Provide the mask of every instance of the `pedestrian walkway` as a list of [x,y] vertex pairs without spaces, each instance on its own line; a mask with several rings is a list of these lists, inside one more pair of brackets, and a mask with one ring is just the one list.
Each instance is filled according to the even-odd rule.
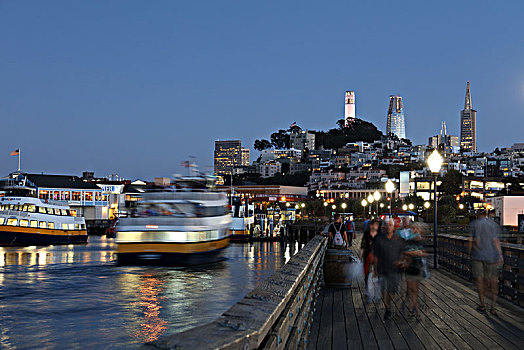
[[477,311],[478,295],[471,285],[442,270],[432,271],[431,277],[422,283],[419,293],[421,313],[418,318],[410,317],[404,301],[406,283],[402,283],[403,290],[395,300],[392,309],[395,315],[391,320],[383,321],[385,309],[381,301],[366,304],[364,279],[354,282],[351,288],[343,289],[323,288],[319,295],[308,345],[308,349],[473,349],[524,349],[524,309],[499,299],[497,316]]

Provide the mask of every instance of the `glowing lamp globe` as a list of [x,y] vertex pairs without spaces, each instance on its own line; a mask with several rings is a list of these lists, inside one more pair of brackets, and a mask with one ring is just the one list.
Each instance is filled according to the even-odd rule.
[[428,158],[427,163],[432,173],[436,174],[439,173],[443,162],[443,158],[442,157],[437,150],[434,150]]
[[392,182],[394,181],[388,180],[385,185],[385,188],[387,193],[391,193],[395,191],[395,184]]
[[375,201],[376,201],[380,200],[381,196],[381,194],[377,191],[375,191],[373,195]]
[[361,201],[361,205],[364,207],[367,206],[368,202],[367,203],[366,199],[364,199]]

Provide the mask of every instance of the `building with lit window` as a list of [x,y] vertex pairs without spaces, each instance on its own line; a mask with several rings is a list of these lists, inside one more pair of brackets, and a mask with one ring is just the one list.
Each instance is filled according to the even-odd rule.
[[242,147],[241,150],[241,165],[244,166],[249,166],[250,164],[250,150],[247,148]]
[[242,166],[242,149],[240,140],[229,140],[227,141],[215,141],[214,162],[214,171],[215,175],[232,175],[234,168]]
[[444,152],[449,154],[452,153],[458,153],[460,149],[460,145],[459,136],[447,135],[446,126],[445,122],[443,120],[440,134],[430,137],[428,141],[428,145],[430,148],[443,150]]
[[306,148],[309,150],[315,150],[315,134],[310,132],[307,130],[303,130],[296,128],[291,131],[290,136],[290,148],[299,150],[303,152]]
[[476,127],[476,113],[477,111],[472,108],[472,105],[470,89],[470,83],[471,82],[467,81],[467,85],[465,103],[464,110],[461,111],[461,126],[460,143],[460,147],[462,152],[477,152]]
[[394,134],[400,139],[406,138],[405,131],[405,125],[403,105],[403,101],[400,95],[395,96],[391,95],[389,98],[389,105],[388,109],[387,118],[386,135]]

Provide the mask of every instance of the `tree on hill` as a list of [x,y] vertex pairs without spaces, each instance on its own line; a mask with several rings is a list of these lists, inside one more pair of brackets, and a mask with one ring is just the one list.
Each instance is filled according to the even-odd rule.
[[286,132],[288,131],[284,130],[281,129],[277,132],[272,133],[270,137],[271,140],[271,144],[276,148],[289,148],[290,146],[290,135]]
[[254,142],[254,149],[261,151],[271,148],[271,144],[268,140],[264,139],[258,140],[257,138]]
[[344,118],[337,121],[339,128],[331,129],[326,132],[323,131],[317,132],[316,144],[321,145],[325,148],[330,149],[336,149],[341,148],[347,144],[347,143],[359,141],[370,142],[381,139],[383,135],[372,123],[356,118],[353,122],[346,127],[344,124]]
[[451,169],[443,177],[439,190],[445,194],[454,195],[461,193],[462,183],[462,175],[459,171]]

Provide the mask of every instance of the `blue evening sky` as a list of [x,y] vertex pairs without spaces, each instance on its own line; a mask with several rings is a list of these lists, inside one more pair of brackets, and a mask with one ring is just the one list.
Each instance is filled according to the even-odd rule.
[[[2,136],[0,140],[0,175],[4,176],[17,167],[16,157],[10,157],[9,152],[20,147],[22,151],[22,171],[79,174],[85,170],[95,171],[98,177],[114,173],[125,177],[150,179],[182,172],[180,162],[193,155],[203,170],[212,170],[214,139],[239,139],[251,149],[255,138],[269,138],[270,133],[295,121],[305,129],[329,129],[343,116],[345,90],[356,90],[357,115],[374,123],[384,132],[389,94],[401,94],[404,99],[407,136],[417,144],[427,143],[427,137],[439,133],[441,121],[446,121],[449,134],[459,135],[460,111],[463,107],[467,79],[471,81],[472,101],[477,113],[478,150],[487,151],[524,141],[524,1],[209,1],[0,1],[0,108]],[[258,152],[252,151],[252,161]]]

